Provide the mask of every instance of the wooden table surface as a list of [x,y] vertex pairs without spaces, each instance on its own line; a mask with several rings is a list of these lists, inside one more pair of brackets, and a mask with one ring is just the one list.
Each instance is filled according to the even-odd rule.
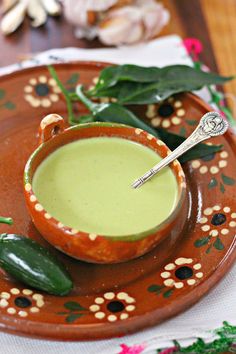
[[[169,10],[171,14],[171,19],[169,25],[162,31],[161,35],[176,33],[183,37],[196,37],[200,39],[204,46],[204,51],[201,58],[212,71],[217,71],[222,74],[227,75],[236,74],[236,35],[236,0],[231,0],[164,0],[163,3]],[[5,37],[0,33],[0,66],[7,65],[25,57],[25,56],[55,47],[56,48],[71,46],[82,47],[100,47],[98,41],[89,42],[82,40],[75,39],[73,35],[73,30],[71,26],[67,24],[63,18],[58,19],[50,18],[44,27],[37,29],[30,28],[28,19],[14,35]],[[225,92],[236,94],[236,80],[225,85]],[[232,106],[233,102],[229,99],[228,103]]]

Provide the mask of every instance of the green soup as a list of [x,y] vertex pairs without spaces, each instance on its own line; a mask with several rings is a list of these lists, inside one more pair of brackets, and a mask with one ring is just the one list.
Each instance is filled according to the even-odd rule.
[[43,161],[37,169],[33,179],[33,190],[38,200],[49,213],[65,225],[82,231],[110,236],[121,236],[143,232],[155,227],[167,218],[175,207],[178,193],[176,179],[171,169],[167,167],[139,189],[133,189],[131,185],[133,181],[159,162],[161,158],[152,150],[140,144],[125,139],[115,138],[98,137],[98,138],[83,139],[68,144],[59,148]]

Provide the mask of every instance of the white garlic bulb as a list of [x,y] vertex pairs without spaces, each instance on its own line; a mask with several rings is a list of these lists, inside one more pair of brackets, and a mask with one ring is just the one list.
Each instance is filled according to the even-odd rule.
[[136,0],[132,6],[126,6],[109,11],[99,25],[98,34],[99,39],[104,43],[110,45],[116,45],[129,44],[144,40],[150,39],[157,35],[161,30],[169,21],[169,13],[163,6],[163,5],[153,0]]

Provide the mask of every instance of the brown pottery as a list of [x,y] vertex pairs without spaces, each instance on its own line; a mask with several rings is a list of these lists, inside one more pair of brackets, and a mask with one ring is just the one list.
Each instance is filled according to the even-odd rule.
[[136,258],[146,253],[166,237],[176,240],[184,224],[185,219],[182,213],[182,208],[186,193],[186,186],[185,177],[180,163],[176,160],[171,166],[178,185],[178,198],[175,208],[168,218],[154,228],[137,234],[121,236],[106,236],[83,232],[63,225],[60,220],[57,220],[47,212],[39,202],[32,189],[32,180],[35,172],[40,163],[50,154],[58,148],[69,143],[80,139],[96,137],[117,137],[134,141],[142,144],[152,149],[158,154],[164,158],[170,151],[164,143],[158,139],[142,130],[129,127],[123,125],[108,123],[95,123],[81,124],[64,130],[64,122],[63,118],[56,114],[50,114],[41,121],[40,128],[40,141],[43,143],[33,153],[27,162],[24,174],[24,188],[27,205],[32,219],[36,227],[44,238],[58,249],[71,256],[78,259],[90,262],[99,263],[117,263]]
[[[72,276],[74,283],[74,290],[67,296],[59,297],[29,289],[2,272],[0,274],[0,322],[2,330],[12,333],[37,337],[66,340],[91,340],[125,335],[159,323],[183,311],[198,301],[225,275],[235,260],[236,208],[236,141],[231,129],[223,137],[216,137],[206,143],[223,144],[221,152],[183,164],[187,185],[185,202],[178,220],[184,220],[184,228],[180,227],[179,232],[175,239],[168,236],[149,252],[133,260],[117,264],[95,264],[76,260],[55,249],[41,235],[33,223],[26,207],[22,182],[25,165],[29,157],[37,148],[39,140],[38,128],[43,117],[51,113],[56,112],[67,119],[67,108],[60,90],[52,79],[46,67],[35,67],[0,77],[0,215],[12,217],[15,223],[11,226],[0,224],[0,232],[21,234],[30,237],[51,250],[65,265]],[[151,124],[187,136],[194,130],[200,117],[212,108],[192,94],[180,94],[171,98],[159,105],[131,107],[137,114]],[[79,82],[90,87],[105,64],[89,62],[54,65],[63,84],[70,90]],[[120,128],[126,134],[149,144],[155,144],[155,140],[148,140],[145,133],[137,135],[129,128]],[[83,129],[76,129],[60,134],[47,143],[51,146],[63,136],[73,135],[77,138]],[[87,113],[84,107],[76,104],[74,108],[77,115]],[[86,244],[97,245],[83,235]],[[37,211],[38,217],[43,219],[42,225],[46,225],[44,216]],[[43,159],[47,152],[44,148],[41,157]],[[114,128],[100,127],[109,130]]]

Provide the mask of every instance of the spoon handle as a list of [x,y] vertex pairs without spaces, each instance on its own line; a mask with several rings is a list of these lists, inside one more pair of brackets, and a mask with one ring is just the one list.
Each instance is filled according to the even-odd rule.
[[163,159],[156,165],[135,181],[132,185],[133,188],[139,188],[162,169],[168,165],[180,156],[199,143],[211,137],[222,135],[225,133],[229,126],[227,121],[217,112],[209,112],[202,117],[199,124],[190,136],[179,146],[176,149]]

